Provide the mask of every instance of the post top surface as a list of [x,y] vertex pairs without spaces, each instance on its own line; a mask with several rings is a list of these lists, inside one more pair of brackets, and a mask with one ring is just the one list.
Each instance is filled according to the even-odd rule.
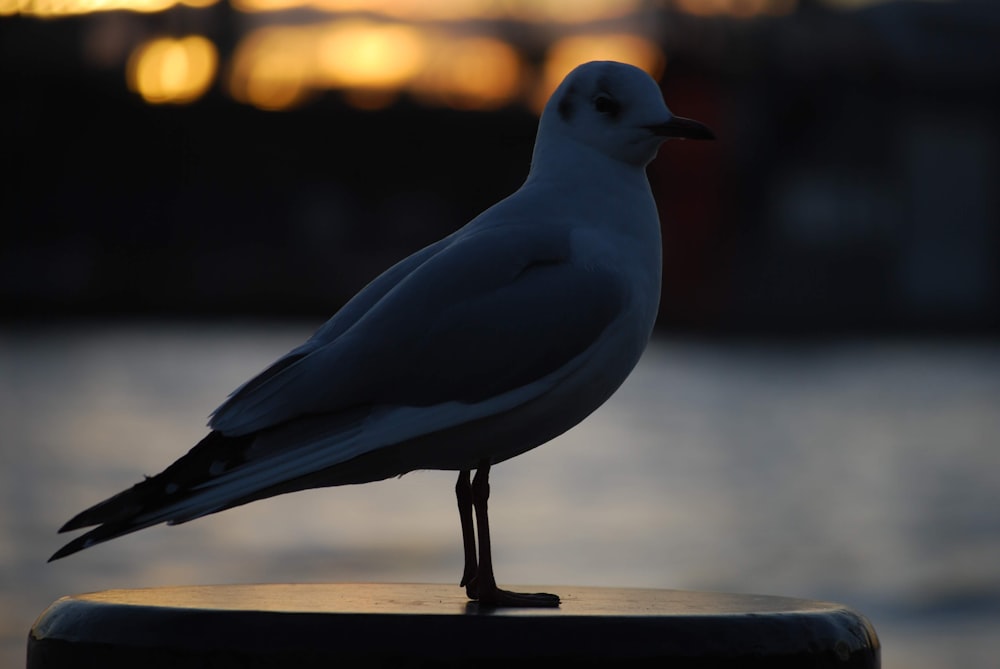
[[291,584],[199,585],[104,591],[71,596],[67,599],[100,606],[143,607],[221,611],[252,611],[282,613],[404,615],[454,615],[485,614],[507,616],[561,617],[572,616],[624,617],[643,616],[738,616],[756,614],[819,614],[845,610],[840,604],[773,596],[673,590],[568,586],[513,586],[514,590],[525,592],[541,591],[556,592],[563,602],[558,609],[534,608],[488,609],[468,600],[460,586],[444,584],[362,583],[323,584]]
[[590,662],[613,661],[618,666],[641,666],[650,660],[668,661],[677,667],[796,667],[801,666],[874,669],[879,663],[879,641],[872,626],[862,615],[840,604],[771,596],[682,591],[568,586],[517,589],[529,592],[540,588],[562,597],[560,608],[487,608],[467,600],[463,589],[453,584],[352,584],[283,584],[190,586],[106,591],[62,597],[41,614],[29,634],[29,669],[78,666],[84,657],[96,667],[140,666],[155,657],[162,666],[188,666],[198,657],[226,658],[226,667],[329,667],[331,662],[363,660],[372,666],[392,666],[400,658],[444,662],[452,666],[506,666],[512,662],[543,658]]

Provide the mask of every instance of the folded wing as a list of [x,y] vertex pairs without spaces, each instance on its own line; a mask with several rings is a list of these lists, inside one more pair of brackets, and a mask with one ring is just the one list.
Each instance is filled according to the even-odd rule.
[[609,271],[573,264],[568,234],[561,230],[520,235],[515,227],[490,229],[454,239],[397,282],[355,319],[338,322],[339,314],[305,345],[295,350],[233,394],[213,415],[209,426],[232,437],[268,428],[301,416],[335,412],[357,405],[370,404],[424,407],[450,401],[474,404],[544,377],[587,349],[620,311],[626,298],[617,276]]
[[[390,270],[370,285],[310,339],[239,389],[212,415],[213,433],[162,473],[76,516],[62,531],[100,524],[59,551],[54,559],[120,535],[163,522],[179,523],[294,488],[290,484],[375,451],[513,409],[546,393],[586,361],[593,345],[622,312],[628,297],[616,272],[574,264],[568,234],[557,232],[520,235],[509,227],[453,237]],[[379,471],[380,477],[406,472]],[[421,448],[433,448],[433,442],[422,441]]]

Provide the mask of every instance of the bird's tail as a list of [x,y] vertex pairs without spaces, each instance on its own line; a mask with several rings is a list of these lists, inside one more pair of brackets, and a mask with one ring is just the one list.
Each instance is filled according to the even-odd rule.
[[358,457],[385,444],[385,440],[364,440],[364,422],[371,408],[360,405],[337,413],[305,417],[258,432],[236,436],[225,436],[219,431],[210,432],[186,454],[162,472],[80,513],[59,529],[63,532],[97,526],[60,549],[49,560],[55,560],[117,537],[162,523],[178,524],[256,500],[302,489],[373,481],[404,473],[394,458],[378,456],[366,459]]
[[[158,475],[149,477],[130,488],[79,513],[60,528],[59,533],[95,526],[92,530],[68,543],[50,557],[49,562],[62,558],[102,542],[164,522],[182,522],[198,516],[178,517],[173,511],[198,494],[196,487],[212,477],[242,464],[248,447],[253,441],[252,435],[240,437],[227,437],[213,430],[184,456]],[[200,515],[222,509],[212,509]]]

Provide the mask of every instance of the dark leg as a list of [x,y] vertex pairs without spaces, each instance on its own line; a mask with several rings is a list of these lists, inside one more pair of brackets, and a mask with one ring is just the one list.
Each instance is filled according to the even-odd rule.
[[497,587],[493,571],[487,505],[490,490],[488,480],[490,465],[489,460],[482,460],[479,465],[471,487],[479,538],[479,563],[476,577],[466,592],[470,597],[478,600],[482,605],[504,607],[558,607],[560,602],[558,595],[544,593],[518,593],[502,590]]
[[477,571],[476,543],[473,525],[473,496],[469,470],[463,470],[459,474],[455,489],[459,512],[462,531],[465,563],[460,586],[466,587],[468,596],[473,599],[475,595],[475,583]]

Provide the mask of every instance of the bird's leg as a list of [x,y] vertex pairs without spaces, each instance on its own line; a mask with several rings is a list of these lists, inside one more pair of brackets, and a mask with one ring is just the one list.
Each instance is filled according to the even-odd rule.
[[558,607],[560,602],[558,595],[544,593],[519,593],[498,589],[493,572],[487,505],[490,490],[488,479],[491,462],[486,458],[480,462],[471,486],[472,498],[479,538],[479,563],[476,577],[467,589],[467,594],[483,605],[502,607]]
[[473,496],[470,478],[470,470],[462,470],[459,474],[455,489],[462,531],[465,563],[460,586],[465,587],[470,598],[474,598],[475,594],[477,569],[476,542],[473,524]]

